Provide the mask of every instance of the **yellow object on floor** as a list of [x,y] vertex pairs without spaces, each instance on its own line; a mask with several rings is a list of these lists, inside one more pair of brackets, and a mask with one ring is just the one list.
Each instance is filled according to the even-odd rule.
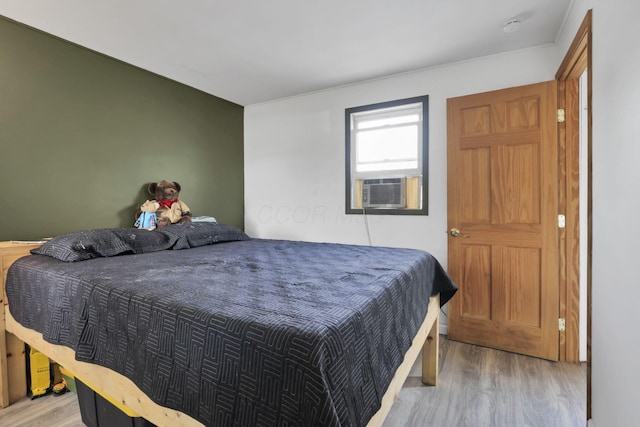
[[65,368],[61,366],[60,367],[60,372],[64,382],[68,390],[74,393],[77,393],[75,381],[75,376],[69,371]]
[[62,381],[58,383],[55,384],[52,388],[53,393],[57,395],[65,394],[68,390],[66,382],[63,378]]
[[30,364],[30,376],[31,392],[33,397],[38,397],[47,393],[51,386],[50,362],[48,357],[34,348],[30,348],[29,358]]

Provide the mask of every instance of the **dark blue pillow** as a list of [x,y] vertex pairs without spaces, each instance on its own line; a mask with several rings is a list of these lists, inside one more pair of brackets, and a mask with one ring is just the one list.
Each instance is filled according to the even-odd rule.
[[170,234],[157,233],[142,229],[132,228],[113,228],[109,229],[96,229],[70,233],[55,237],[38,248],[31,250],[32,254],[46,255],[63,261],[72,262],[86,260],[101,257],[108,257],[125,254],[154,252],[171,248],[177,242],[177,237]]
[[239,229],[224,224],[214,223],[190,223],[188,224],[176,224],[152,231],[134,228],[117,228],[88,230],[70,233],[55,237],[38,248],[31,250],[32,254],[46,255],[62,261],[73,262],[86,260],[101,257],[109,257],[127,254],[139,254],[171,249],[184,249],[228,241],[249,240],[248,236]]
[[156,231],[177,238],[176,242],[172,249],[184,249],[224,242],[246,240],[250,239],[244,232],[234,227],[220,223],[200,222],[195,222],[184,224],[174,224]]

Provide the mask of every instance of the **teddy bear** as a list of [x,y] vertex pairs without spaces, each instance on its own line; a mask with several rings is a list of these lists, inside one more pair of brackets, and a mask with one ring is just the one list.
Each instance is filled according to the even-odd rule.
[[157,225],[157,215],[156,211],[159,209],[160,205],[157,201],[153,200],[146,200],[140,207],[138,212],[137,219],[134,226],[140,229],[154,230]]
[[188,206],[183,202],[178,199],[179,194],[181,187],[179,183],[172,181],[163,180],[157,183],[150,183],[148,187],[149,193],[155,196],[155,202],[159,203],[159,207],[156,211],[157,219],[157,227],[162,228],[172,224],[176,224],[190,223],[192,220],[192,214]]

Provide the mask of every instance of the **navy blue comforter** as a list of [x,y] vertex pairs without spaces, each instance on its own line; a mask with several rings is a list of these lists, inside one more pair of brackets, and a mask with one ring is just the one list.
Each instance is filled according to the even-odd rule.
[[127,376],[157,403],[186,413],[208,426],[363,426],[380,407],[380,401],[425,315],[430,295],[440,292],[443,305],[457,290],[432,255],[418,250],[252,239],[185,249],[97,258],[70,264],[41,254],[19,259],[10,269],[7,286],[11,314],[21,325],[41,332],[47,341],[75,349],[77,359],[105,366]]

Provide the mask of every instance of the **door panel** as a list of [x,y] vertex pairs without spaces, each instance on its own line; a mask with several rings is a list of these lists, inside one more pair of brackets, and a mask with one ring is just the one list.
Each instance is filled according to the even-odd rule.
[[557,211],[558,199],[556,121],[556,82],[538,84],[449,99],[448,104],[448,219],[450,229],[457,228],[462,234],[449,236],[449,272],[460,287],[459,295],[450,302],[449,336],[453,339],[554,360],[558,358],[558,252]]
[[524,248],[506,247],[505,252],[505,275],[506,279],[505,286],[507,297],[507,314],[506,321],[510,324],[540,328],[540,322],[540,251],[535,248]]
[[540,220],[538,205],[540,198],[539,184],[537,174],[540,166],[538,146],[533,144],[510,146],[499,146],[494,148],[492,160],[490,167],[491,171],[491,188],[493,193],[491,197],[491,205],[492,213],[491,220],[492,224],[538,224]]
[[460,180],[469,184],[459,188],[459,201],[469,208],[460,211],[461,221],[487,224],[490,222],[491,202],[491,176],[490,172],[491,152],[488,148],[466,149],[460,153]]
[[470,318],[483,319],[487,320],[491,318],[491,279],[490,281],[491,268],[490,264],[491,258],[491,247],[487,245],[483,246],[477,245],[468,245],[463,248],[464,253],[463,257],[465,264],[462,273],[464,281],[471,284],[460,290],[460,297],[462,300],[461,315]]

